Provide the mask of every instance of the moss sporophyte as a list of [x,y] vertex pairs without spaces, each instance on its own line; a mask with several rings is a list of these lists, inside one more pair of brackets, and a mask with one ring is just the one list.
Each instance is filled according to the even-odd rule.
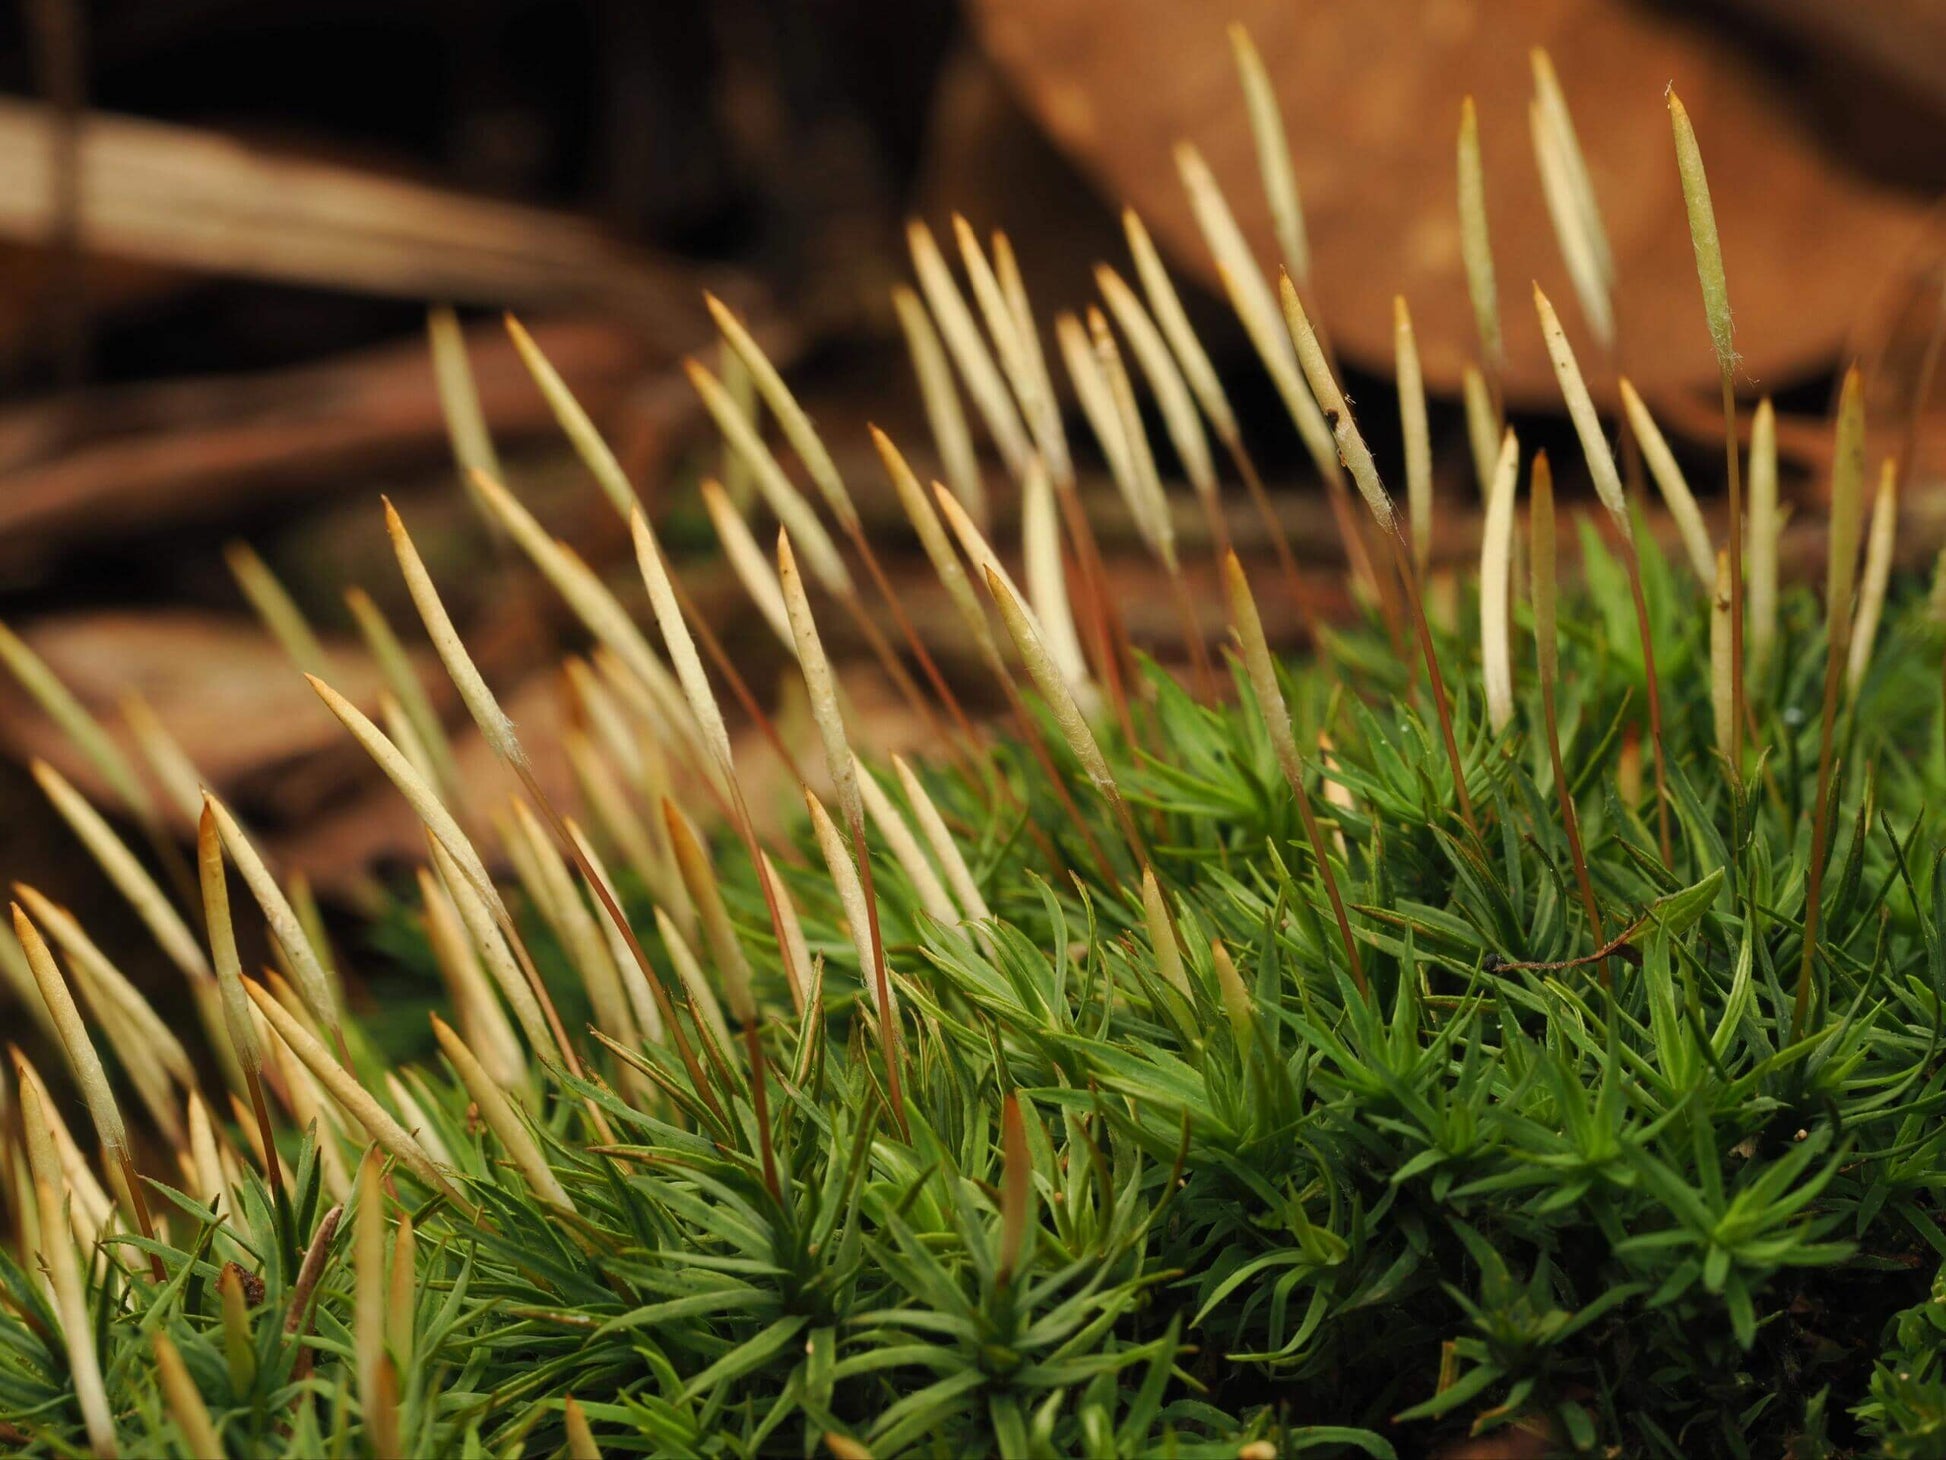
[[[1823,591],[1780,584],[1776,422],[1760,403],[1742,463],[1726,276],[1695,127],[1671,93],[1674,152],[1725,398],[1727,537],[1716,534],[1644,401],[1624,380],[1620,462],[1580,362],[1611,366],[1625,314],[1593,184],[1553,65],[1537,53],[1530,139],[1580,315],[1575,329],[1538,289],[1532,326],[1501,318],[1475,109],[1459,116],[1455,205],[1479,348],[1465,402],[1486,527],[1470,592],[1441,565],[1424,384],[1408,301],[1396,304],[1403,510],[1378,469],[1388,423],[1357,415],[1326,335],[1276,91],[1244,33],[1232,34],[1279,257],[1267,270],[1193,147],[1175,158],[1225,293],[1290,420],[1241,418],[1140,218],[1125,216],[1130,258],[1099,267],[1100,303],[1054,317],[1049,352],[1008,238],[911,226],[915,286],[894,291],[930,442],[870,441],[946,606],[913,612],[833,453],[752,331],[712,299],[723,355],[688,372],[764,522],[713,482],[701,494],[729,567],[799,676],[812,736],[788,736],[697,608],[618,458],[518,323],[513,339],[597,490],[630,531],[646,613],[538,522],[501,469],[452,315],[433,314],[431,356],[469,498],[563,600],[587,640],[564,668],[573,805],[549,794],[398,511],[383,508],[411,604],[470,718],[519,788],[512,800],[468,780],[403,633],[357,588],[348,600],[385,690],[355,705],[301,611],[254,553],[231,563],[268,628],[424,825],[426,857],[370,940],[439,974],[445,999],[405,1064],[382,1017],[354,1018],[306,886],[283,878],[146,707],[112,733],[9,631],[0,656],[61,729],[103,808],[48,764],[39,784],[184,979],[200,1029],[177,1034],[86,934],[90,917],[20,886],[0,961],[82,1100],[16,1052],[0,1164],[14,1247],[0,1258],[0,1427],[14,1451],[52,1455],[1433,1455],[1475,1433],[1519,1429],[1536,1454],[1946,1455],[1940,1268],[1946,1115],[1941,624],[1891,566],[1904,459],[1873,477],[1855,371],[1837,412]],[[1360,617],[1324,630],[1253,453],[1290,428],[1321,478]],[[1098,456],[1182,632],[1180,680],[1135,642],[1075,464]],[[1503,330],[1540,330],[1584,461],[1530,452],[1502,416]],[[923,756],[884,756],[832,650],[842,627],[925,733]],[[1554,476],[1586,467],[1598,500],[1563,571]],[[1644,463],[1682,546],[1672,560],[1642,528]],[[1264,607],[1315,632],[1308,658],[1273,654]],[[753,757],[783,766],[798,816],[759,802]],[[266,929],[276,968],[246,970],[235,930],[245,913]],[[980,436],[1015,490],[988,494]]]

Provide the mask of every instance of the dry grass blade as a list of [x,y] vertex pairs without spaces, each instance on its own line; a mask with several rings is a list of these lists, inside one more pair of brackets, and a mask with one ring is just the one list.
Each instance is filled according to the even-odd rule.
[[[890,437],[874,426],[871,434],[887,474],[929,560],[979,654],[996,675],[1004,676],[1005,672],[985,609],[977,596],[930,497]],[[939,489],[959,507],[976,535],[979,531],[972,508],[960,505],[963,500],[943,486]]]
[[130,1148],[127,1131],[104,1068],[77,1005],[43,938],[24,910],[16,902],[11,909],[13,927],[58,1034],[67,1061],[99,1138],[115,1162],[127,1162]]
[[1127,339],[1154,398],[1183,471],[1204,510],[1218,555],[1229,550],[1229,533],[1220,502],[1214,462],[1192,394],[1164,338],[1135,292],[1113,269],[1101,264],[1095,271],[1095,280],[1111,313]]
[[[414,664],[383,612],[363,589],[353,587],[343,596],[363,639],[378,666],[389,692],[396,698],[438,774],[436,783],[456,793],[459,780],[449,737]],[[481,490],[471,476],[468,489],[478,497]]]
[[945,927],[957,926],[961,913],[922,850],[917,839],[891,799],[866,768],[854,758],[857,781],[868,815],[894,860],[910,881],[920,906],[931,919]]
[[721,894],[720,883],[706,852],[687,819],[676,811],[672,802],[663,803],[667,829],[681,876],[699,915],[700,923],[733,1017],[740,1027],[756,1021],[757,1011],[752,990],[752,971]]
[[506,910],[476,849],[434,790],[391,741],[366,716],[323,680],[306,676],[313,689],[409,803],[470,886],[498,920],[506,919]]
[[194,984],[210,980],[210,969],[199,945],[169,899],[103,819],[69,782],[44,761],[30,763],[35,779],[54,806],[147,927],[161,949]]
[[[1076,626],[1061,542],[1061,529],[1056,507],[1055,490],[1044,469],[1033,463],[1023,484],[1021,510],[1023,570],[1036,624],[1045,634],[1044,640],[1080,706],[1089,714],[1097,713],[1101,699],[1090,676]],[[1125,700],[1115,695],[1114,703],[1128,730]]]
[[1612,298],[1615,276],[1614,260],[1590,175],[1566,101],[1546,50],[1536,47],[1530,52],[1535,90],[1530,109],[1530,127],[1545,195],[1560,245],[1591,328],[1605,349],[1614,347]]
[[1711,598],[1710,643],[1711,703],[1716,746],[1719,754],[1732,765],[1736,744],[1732,665],[1733,645],[1730,608],[1734,593],[1726,550],[1716,554],[1716,567]]
[[[1549,760],[1577,886],[1593,939],[1598,947],[1603,941],[1602,924],[1580,834],[1578,815],[1562,758],[1556,704],[1558,673],[1557,603],[1558,599],[1556,525],[1551,471],[1545,451],[1535,455],[1530,481],[1530,519],[1529,524],[1530,586],[1540,693]],[[1607,989],[1611,976],[1606,958],[1597,965],[1601,985]]]
[[1476,481],[1483,501],[1491,481],[1492,469],[1497,453],[1497,441],[1500,429],[1499,418],[1487,380],[1477,368],[1467,365],[1462,371],[1462,395],[1470,457]]
[[1002,1124],[1001,1231],[997,1251],[996,1280],[1002,1285],[1010,1285],[1020,1260],[1032,1219],[1033,1177],[1031,1158],[1017,1095],[1010,1091],[1003,1100]]
[[524,767],[527,761],[513,724],[484,680],[463,643],[400,516],[388,499],[384,503],[388,528],[394,551],[410,594],[439,657],[481,733],[497,755],[514,767]]
[[1194,147],[1180,143],[1176,150],[1177,165],[1201,231],[1213,257],[1233,309],[1276,388],[1315,466],[1328,482],[1340,480],[1342,473],[1331,430],[1317,400],[1306,386],[1287,331],[1282,327],[1277,299],[1250,250],[1209,167]]
[[158,1381],[170,1418],[181,1431],[189,1453],[202,1456],[220,1456],[225,1452],[199,1390],[182,1359],[176,1346],[166,1333],[158,1330],[150,1336]]
[[1728,484],[1731,661],[1733,714],[1732,768],[1740,765],[1744,691],[1744,601],[1742,589],[1743,510],[1737,437],[1734,378],[1738,362],[1718,228],[1700,150],[1687,110],[1671,86],[1667,96],[1683,194],[1708,323],[1719,368]]
[[966,918],[975,921],[989,920],[992,913],[956,841],[923,784],[904,759],[895,755],[891,760],[905,796],[913,811],[921,832],[943,869],[946,879]]

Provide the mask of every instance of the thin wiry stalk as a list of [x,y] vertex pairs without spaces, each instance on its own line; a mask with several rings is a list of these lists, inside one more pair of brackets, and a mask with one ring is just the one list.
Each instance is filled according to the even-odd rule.
[[1655,666],[1653,640],[1632,526],[1620,476],[1583,376],[1553,305],[1537,283],[1534,287],[1535,304],[1555,374],[1574,425],[1598,495],[1613,522],[1622,545],[1644,658],[1650,736],[1654,751],[1659,848],[1666,866],[1674,862],[1659,681]]
[[1464,822],[1477,838],[1479,831],[1454,730],[1445,683],[1424,611],[1419,581],[1406,535],[1346,399],[1335,378],[1289,275],[1280,279],[1283,310],[1295,352],[1313,392],[1331,425],[1338,451],[1381,531],[1391,541],[1396,567],[1407,598],[1407,605],[1433,692],[1435,708],[1449,762],[1456,800]]
[[1368,991],[1356,942],[1305,784],[1305,767],[1296,743],[1287,705],[1278,682],[1257,606],[1240,562],[1233,552],[1225,561],[1225,580],[1231,620],[1258,705],[1282,770],[1296,801],[1299,815],[1340,933],[1351,977],[1362,996]]
[[788,531],[780,529],[778,540],[778,571],[798,648],[798,656],[824,752],[827,771],[839,793],[841,813],[845,816],[869,929],[872,959],[870,973],[881,1018],[880,1032],[887,1082],[887,1095],[895,1121],[902,1131],[907,1127],[899,1065],[899,1030],[892,1009],[890,987],[860,795],[856,783],[855,761],[836,696],[835,681],[804,591]]
[[1734,593],[1726,550],[1719,550],[1711,600],[1710,655],[1712,713],[1718,753],[1733,764],[1738,742],[1734,721],[1736,713],[1733,670],[1734,642],[1730,601]]
[[1827,654],[1821,715],[1816,799],[1804,918],[1804,935],[1792,1017],[1792,1039],[1801,1038],[1812,1002],[1814,965],[1821,912],[1823,879],[1832,802],[1836,718],[1848,648],[1865,470],[1864,412],[1862,378],[1856,365],[1847,372],[1840,398],[1831,480],[1826,600]]
[[[1532,603],[1540,692],[1549,760],[1578,889],[1596,948],[1604,945],[1602,923],[1580,835],[1578,816],[1562,756],[1556,704],[1558,673],[1556,534],[1551,470],[1545,451],[1534,458],[1530,480],[1529,542]],[[1603,989],[1610,987],[1609,961],[1604,957],[1597,966]]]
[[1714,211],[1700,150],[1687,110],[1671,86],[1667,96],[1684,199],[1708,323],[1719,368],[1728,488],[1728,563],[1731,589],[1730,616],[1732,708],[1730,767],[1740,777],[1745,695],[1744,682],[1743,509],[1734,384],[1737,361],[1722,253]]

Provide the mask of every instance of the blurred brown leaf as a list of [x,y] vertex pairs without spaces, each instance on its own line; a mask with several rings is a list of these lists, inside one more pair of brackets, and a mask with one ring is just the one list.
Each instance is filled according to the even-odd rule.
[[1173,167],[1170,146],[1184,137],[1201,147],[1263,258],[1272,257],[1269,217],[1223,21],[1241,19],[1261,50],[1283,106],[1313,245],[1317,303],[1343,352],[1373,369],[1391,370],[1393,294],[1411,301],[1428,384],[1451,391],[1476,344],[1460,260],[1455,198],[1455,140],[1461,97],[1472,92],[1480,111],[1492,233],[1509,355],[1507,388],[1517,402],[1552,403],[1555,389],[1526,294],[1533,278],[1564,304],[1571,296],[1540,193],[1528,135],[1529,47],[1546,45],[1568,93],[1617,257],[1623,363],[1648,396],[1713,385],[1716,378],[1683,212],[1663,91],[1673,81],[1696,121],[1713,188],[1747,378],[1776,386],[1832,360],[1868,296],[1914,240],[1923,211],[1915,199],[1862,181],[1823,150],[1784,96],[1720,43],[1666,13],[1614,0],[1449,0],[1339,6],[1239,0],[1221,13],[1175,0],[970,0],[976,29],[1031,111],[1108,196],[1136,205],[1182,266],[1215,283]]

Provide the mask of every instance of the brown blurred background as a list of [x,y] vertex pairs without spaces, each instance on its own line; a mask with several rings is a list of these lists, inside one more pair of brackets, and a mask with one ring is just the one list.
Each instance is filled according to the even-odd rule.
[[[1042,312],[1087,302],[1095,260],[1124,264],[1118,207],[1141,209],[1182,281],[1329,608],[1341,598],[1321,506],[1288,422],[1221,307],[1169,158],[1178,136],[1200,145],[1267,259],[1270,233],[1224,23],[1248,24],[1279,88],[1315,250],[1315,296],[1386,471],[1399,459],[1389,382],[1392,294],[1411,299],[1433,395],[1444,557],[1469,552],[1474,499],[1456,388],[1473,339],[1459,259],[1452,156],[1461,96],[1478,98],[1509,354],[1506,386],[1525,440],[1576,462],[1525,301],[1530,277],[1569,300],[1525,129],[1530,45],[1549,46],[1572,105],[1616,249],[1626,362],[1707,498],[1718,489],[1715,382],[1661,96],[1673,80],[1694,115],[1716,195],[1749,403],[1775,396],[1793,495],[1815,502],[1834,372],[1854,358],[1867,366],[1876,434],[1897,436],[1946,277],[1946,7],[1933,0],[1363,0],[1235,0],[547,0],[25,0],[0,22],[0,612],[111,725],[134,689],[281,858],[343,905],[416,845],[412,826],[250,614],[224,555],[239,540],[261,553],[320,629],[344,689],[370,690],[339,593],[361,584],[409,626],[376,504],[381,491],[400,503],[489,674],[526,727],[555,717],[563,616],[482,528],[457,487],[423,342],[427,303],[461,305],[486,408],[514,484],[551,528],[626,581],[625,533],[564,450],[495,317],[516,309],[614,441],[723,638],[765,685],[770,642],[712,554],[693,485],[720,460],[678,364],[713,347],[699,292],[711,287],[742,309],[800,389],[923,608],[925,571],[883,493],[862,427],[874,420],[932,465],[885,289],[906,273],[901,224],[909,214],[1008,229]],[[139,971],[153,962],[19,765],[35,753],[94,783],[11,682],[0,688],[0,869],[77,905],[108,950]],[[1915,564],[1939,546],[1946,423],[1934,408],[1919,432],[1901,547]],[[1171,634],[1148,568],[1103,489],[1103,528],[1137,638]]]

